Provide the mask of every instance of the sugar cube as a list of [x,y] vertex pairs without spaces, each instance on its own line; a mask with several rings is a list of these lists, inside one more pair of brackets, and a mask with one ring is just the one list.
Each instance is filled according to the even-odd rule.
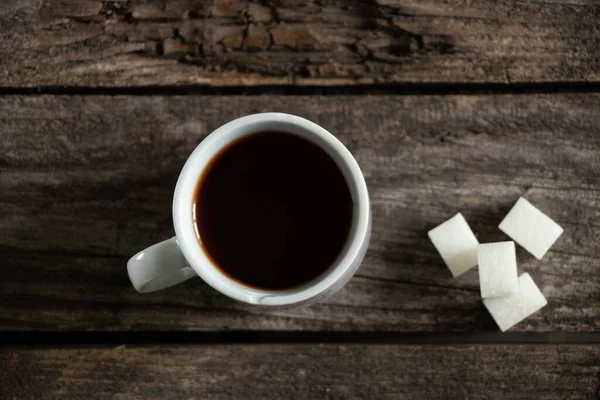
[[511,295],[519,291],[515,246],[513,241],[481,244],[477,247],[477,251],[480,287],[482,298]]
[[446,264],[454,277],[456,277],[460,275],[477,264],[477,254],[476,249],[479,243],[466,221],[460,212],[453,217],[428,232],[428,236]]
[[501,230],[538,259],[541,259],[548,250],[563,232],[563,228],[525,199],[520,197],[519,199],[500,224],[499,229]]
[[496,297],[483,298],[483,302],[497,324],[503,332],[515,325],[539,310],[547,304],[546,299],[528,273],[525,273],[518,277],[519,285],[519,292],[510,296]]

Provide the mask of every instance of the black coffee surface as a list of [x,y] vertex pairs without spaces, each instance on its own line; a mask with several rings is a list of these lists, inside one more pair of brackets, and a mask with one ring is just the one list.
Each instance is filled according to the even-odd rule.
[[340,253],[348,237],[352,216],[353,201],[344,177],[334,161],[321,149],[305,139],[284,132],[259,132],[235,141],[215,156],[199,181],[195,201],[196,228],[201,245],[216,266],[229,276],[246,285],[262,289],[284,289],[294,287],[310,281],[326,271]]

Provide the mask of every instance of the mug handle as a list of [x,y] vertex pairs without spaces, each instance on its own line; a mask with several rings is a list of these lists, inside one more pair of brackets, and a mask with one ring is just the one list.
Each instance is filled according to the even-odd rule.
[[176,237],[160,242],[141,251],[130,258],[127,264],[127,268],[130,280],[136,290],[141,293],[157,291],[177,284],[193,277],[197,276],[196,272],[190,267],[179,248]]

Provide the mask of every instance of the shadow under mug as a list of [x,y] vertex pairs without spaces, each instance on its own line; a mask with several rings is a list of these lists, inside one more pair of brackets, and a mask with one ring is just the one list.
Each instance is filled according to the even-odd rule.
[[[301,117],[282,113],[263,113],[251,115],[234,120],[220,127],[205,138],[190,155],[181,172],[175,190],[173,202],[173,220],[176,236],[152,246],[131,257],[127,264],[128,273],[133,285],[138,292],[152,292],[172,286],[193,277],[199,276],[214,289],[231,298],[249,304],[269,306],[287,306],[303,304],[321,299],[340,289],[354,274],[362,261],[367,249],[371,231],[371,217],[370,202],[364,177],[355,159],[344,145],[328,131],[316,124]],[[342,250],[334,262],[323,274],[306,284],[285,290],[262,290],[243,285],[222,273],[211,261],[202,248],[196,236],[193,218],[193,205],[196,186],[204,170],[219,151],[237,139],[261,131],[280,131],[299,136],[322,148],[335,162],[345,178],[353,200],[353,217],[348,238]]]

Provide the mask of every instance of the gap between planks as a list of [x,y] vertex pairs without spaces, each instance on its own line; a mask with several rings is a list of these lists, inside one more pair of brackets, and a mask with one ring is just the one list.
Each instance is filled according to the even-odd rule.
[[60,332],[42,331],[32,331],[26,332],[6,331],[0,333],[0,348],[49,348],[112,347],[116,345],[145,346],[240,344],[268,345],[277,344],[354,344],[377,345],[383,344],[404,345],[553,345],[561,344],[582,345],[600,345],[600,332],[523,332],[437,333],[351,332],[283,331],[212,331],[202,332],[180,331],[135,331],[99,332],[67,331]]
[[170,85],[155,85],[116,87],[61,86],[17,87],[0,87],[0,96],[21,95],[117,95],[143,96],[162,95],[213,95],[217,96],[236,95],[391,95],[414,95],[493,94],[539,94],[562,93],[595,93],[600,92],[600,82],[588,82],[584,81],[572,82],[550,82],[514,83],[509,84],[499,83],[407,83],[385,84],[347,85],[272,85],[238,86],[184,85],[180,86]]

